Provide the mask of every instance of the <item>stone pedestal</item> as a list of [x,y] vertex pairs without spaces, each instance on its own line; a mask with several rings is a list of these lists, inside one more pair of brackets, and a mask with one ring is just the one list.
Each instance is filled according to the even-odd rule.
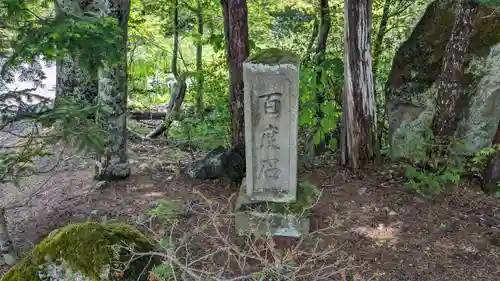
[[[246,162],[246,178],[243,182],[236,206],[236,226],[238,234],[271,235],[298,237],[308,232],[310,220],[306,217],[308,206],[298,206],[297,202],[301,203],[308,202],[310,198],[298,198],[297,186],[297,139],[298,117],[299,74],[300,60],[295,54],[275,49],[267,49],[250,57],[243,65],[244,92],[245,132]],[[290,211],[291,205],[294,212]]]
[[277,236],[298,237],[309,233],[311,208],[318,198],[319,192],[315,186],[311,184],[303,182],[299,182],[297,188],[298,194],[297,201],[286,203],[263,201],[255,201],[250,199],[246,193],[246,182],[244,179],[236,202],[235,211],[235,223],[237,234],[242,236],[249,235],[253,235],[256,237],[268,237]]

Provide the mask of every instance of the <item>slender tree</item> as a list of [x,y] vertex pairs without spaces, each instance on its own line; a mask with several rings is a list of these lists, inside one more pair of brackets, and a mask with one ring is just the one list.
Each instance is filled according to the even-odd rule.
[[355,0],[346,0],[344,3],[345,44],[344,69],[344,89],[342,105],[343,111],[342,121],[341,158],[341,163],[352,168],[359,168],[375,157],[377,151],[376,117],[374,91],[372,67],[372,60],[370,51],[371,33],[371,16],[372,0],[361,1]]
[[196,66],[197,76],[196,99],[196,107],[199,115],[202,116],[204,107],[203,94],[204,77],[203,72],[202,52],[203,48],[202,40],[204,33],[204,19],[203,6],[202,0],[197,0],[197,7],[196,11],[197,21],[197,30],[199,38],[196,44]]
[[121,34],[121,41],[119,45],[117,62],[104,62],[104,66],[99,69],[99,89],[98,102],[107,110],[98,118],[104,122],[107,133],[106,145],[104,154],[99,156],[97,160],[95,172],[95,178],[101,180],[108,180],[125,178],[129,176],[130,172],[130,168],[127,157],[127,128],[126,124],[127,108],[127,37],[128,21],[130,10],[130,0],[111,0],[113,1],[102,2],[101,11],[106,15],[116,19],[118,23]]
[[316,83],[315,95],[316,107],[315,118],[316,116],[316,124],[315,129],[313,134],[316,134],[318,130],[322,130],[321,126],[321,122],[324,116],[323,110],[323,106],[325,102],[325,88],[323,84],[323,67],[325,59],[325,54],[327,45],[327,41],[331,25],[330,9],[329,5],[328,0],[319,0],[319,24],[318,29],[317,44],[315,54],[315,63],[318,67],[316,73],[315,83]]
[[244,123],[244,113],[243,106],[244,94],[243,71],[243,63],[249,55],[248,34],[248,13],[246,0],[221,0],[224,20],[224,29],[226,41],[226,47],[227,59],[229,67],[229,109],[232,120],[231,132],[232,140],[232,146],[233,150],[243,156],[245,155]]
[[436,99],[436,114],[433,121],[433,130],[435,135],[441,138],[448,138],[452,136],[455,131],[464,106],[461,105],[464,99],[461,82],[463,77],[465,68],[468,63],[468,58],[467,54],[473,29],[473,25],[478,5],[475,1],[465,0],[460,2],[451,36],[446,46],[438,88],[438,93]]

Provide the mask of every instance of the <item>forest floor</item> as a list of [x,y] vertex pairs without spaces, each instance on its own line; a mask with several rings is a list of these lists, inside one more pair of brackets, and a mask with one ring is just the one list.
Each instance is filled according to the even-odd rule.
[[[404,184],[398,174],[399,168],[389,164],[368,168],[354,173],[334,164],[331,159],[321,159],[315,162],[304,162],[299,165],[299,178],[315,183],[322,191],[322,196],[314,210],[311,229],[319,247],[313,267],[337,271],[344,268],[349,281],[355,274],[364,278],[355,280],[419,280],[470,280],[500,280],[500,199],[483,194],[480,190],[469,186],[457,187],[435,202],[431,202],[403,188]],[[130,154],[134,163],[133,174],[126,180],[112,183],[100,189],[92,179],[91,160],[75,155],[66,157],[64,165],[46,174],[33,176],[22,183],[25,188],[21,193],[12,187],[2,187],[2,202],[14,200],[24,206],[8,208],[7,214],[8,228],[16,247],[23,250],[31,248],[52,230],[67,223],[104,217],[136,223],[138,217],[150,208],[151,203],[163,199],[193,200],[206,207],[207,212],[231,208],[239,188],[222,180],[195,182],[180,174],[177,166],[190,160],[193,155],[161,144],[130,143]],[[222,240],[214,236],[191,243],[190,248],[198,248],[198,252],[217,251],[224,247],[220,243],[240,243],[231,230],[233,225],[227,223]],[[177,223],[180,229],[192,232],[200,226],[199,212],[193,216],[184,216]],[[341,272],[323,280],[343,280]],[[218,261],[211,259],[212,266],[226,263],[224,259]],[[315,280],[310,276],[303,280]]]

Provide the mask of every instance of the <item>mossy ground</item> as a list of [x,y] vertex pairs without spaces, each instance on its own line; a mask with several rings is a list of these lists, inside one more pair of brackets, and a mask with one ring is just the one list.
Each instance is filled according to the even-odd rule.
[[300,57],[292,52],[275,48],[271,48],[267,49],[264,49],[257,53],[250,55],[247,61],[255,63],[259,63],[272,65],[281,64],[295,64],[300,62]]
[[[56,231],[41,242],[26,256],[4,276],[2,277],[1,281],[42,281],[38,275],[43,265],[48,261],[56,263],[61,260],[65,261],[73,271],[77,271],[90,278],[96,281],[100,280],[100,274],[105,266],[110,265],[112,268],[122,262],[128,261],[129,257],[124,251],[115,251],[112,245],[128,245],[133,244],[138,251],[150,251],[152,246],[145,237],[137,230],[129,225],[118,223],[105,225],[95,222],[83,222],[85,223],[70,224]],[[118,272],[115,280],[136,280],[139,275],[147,264],[148,260],[146,257],[133,262],[128,268],[124,270],[124,275],[119,277]]]
[[293,202],[286,203],[266,202],[250,203],[242,205],[242,211],[248,211],[269,212],[282,214],[286,215],[287,214],[303,215],[308,216],[311,212],[311,208],[318,199],[320,192],[316,186],[308,182],[300,181],[297,185],[297,200]]

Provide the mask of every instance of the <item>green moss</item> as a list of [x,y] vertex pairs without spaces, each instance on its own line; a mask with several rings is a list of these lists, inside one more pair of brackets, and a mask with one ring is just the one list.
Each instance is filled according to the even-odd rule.
[[[38,244],[32,251],[2,277],[1,281],[42,281],[38,276],[38,272],[40,272],[43,265],[48,261],[56,263],[56,262],[65,261],[71,269],[89,277],[93,280],[100,281],[99,275],[105,266],[109,265],[114,266],[118,263],[128,261],[130,257],[124,252],[116,252],[112,245],[125,244],[129,245],[132,244],[140,251],[148,251],[152,250],[152,246],[145,237],[136,229],[129,225],[118,223],[110,224],[105,226],[95,222],[87,222],[76,224],[70,224],[58,230]],[[147,263],[149,259],[145,258],[134,261],[130,267],[126,269],[124,278],[128,277],[136,279]],[[119,280],[128,280],[122,278]]]
[[267,202],[263,202],[246,204],[242,207],[244,211],[249,211],[268,212],[284,214],[302,214],[308,216],[311,212],[311,207],[317,200],[319,195],[319,191],[317,187],[309,182],[302,181],[297,183],[297,200],[294,202],[285,203]]
[[246,60],[254,63],[259,63],[272,65],[279,64],[290,64],[290,63],[294,64],[300,62],[300,57],[292,52],[275,48],[271,48],[267,49],[264,49],[259,52],[252,55]]

